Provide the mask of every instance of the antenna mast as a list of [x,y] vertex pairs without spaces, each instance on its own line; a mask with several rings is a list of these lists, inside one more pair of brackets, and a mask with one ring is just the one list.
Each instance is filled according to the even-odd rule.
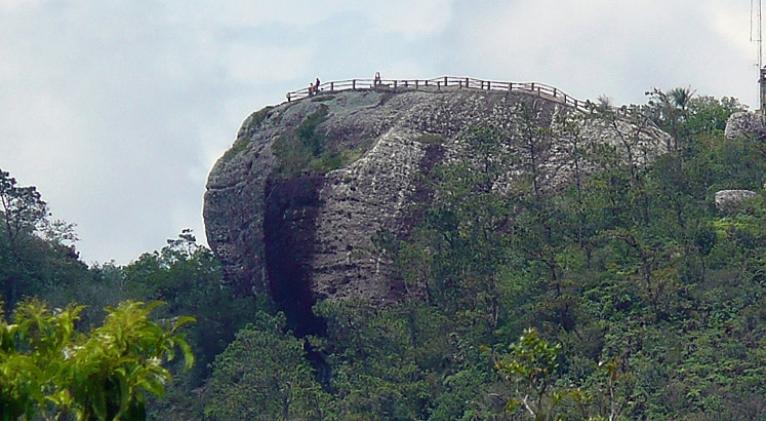
[[757,43],[757,65],[759,69],[763,67],[763,39],[762,16],[762,0],[750,0],[750,10],[751,14],[750,27],[750,41]]
[[760,109],[763,114],[766,115],[766,70],[763,66],[763,43],[762,0],[751,0],[751,16],[750,37],[751,41],[757,43],[757,63],[759,74],[760,96]]
[[756,21],[757,21],[756,36],[757,36],[755,40],[758,46],[758,68],[761,69],[763,68],[763,36],[762,13],[762,0],[757,0]]

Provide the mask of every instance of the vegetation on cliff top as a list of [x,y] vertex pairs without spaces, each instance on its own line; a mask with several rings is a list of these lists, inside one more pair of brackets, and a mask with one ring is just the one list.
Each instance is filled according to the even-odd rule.
[[278,178],[292,178],[307,175],[321,175],[344,166],[360,157],[360,151],[342,148],[329,142],[325,134],[319,129],[319,125],[328,119],[329,108],[325,104],[321,104],[315,111],[307,116],[295,129],[284,134],[273,144],[274,153],[278,159],[278,165],[274,172]]

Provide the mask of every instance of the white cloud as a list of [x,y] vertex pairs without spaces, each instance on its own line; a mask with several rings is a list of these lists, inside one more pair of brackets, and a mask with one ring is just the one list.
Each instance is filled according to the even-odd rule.
[[452,1],[444,0],[421,0],[417,1],[405,0],[390,0],[384,3],[372,2],[363,2],[355,3],[362,5],[359,11],[364,13],[378,30],[385,33],[394,33],[404,35],[411,38],[413,37],[432,34],[444,30],[452,17]]
[[306,47],[297,48],[283,47],[255,46],[239,42],[225,47],[225,52],[222,56],[222,63],[230,77],[239,82],[254,84],[264,84],[272,82],[279,82],[292,80],[298,78],[306,72],[314,58],[314,51]]
[[255,27],[266,24],[278,24],[287,26],[302,27],[314,25],[332,17],[352,12],[367,19],[377,30],[388,33],[396,33],[413,36],[431,33],[443,29],[451,16],[452,0],[389,0],[385,2],[373,0],[284,0],[277,2],[270,0],[249,1],[229,1],[223,2],[193,1],[186,7],[174,7],[171,19],[196,26],[233,27]]
[[0,0],[0,13],[5,13],[16,12],[25,9],[29,9],[37,7],[43,3],[43,0]]
[[291,26],[306,26],[318,23],[332,15],[352,6],[356,2],[345,0],[282,0],[277,2],[270,0],[243,0],[221,1],[194,0],[186,2],[170,2],[167,8],[169,21],[198,28],[205,28],[210,27],[222,29],[231,28],[255,27],[266,24],[279,24]]
[[754,43],[750,41],[750,10],[742,3],[737,7],[732,7],[731,1],[717,0],[712,0],[704,4],[706,13],[712,29],[726,40],[730,46],[744,56],[752,56],[754,63],[757,59],[756,49]]
[[[581,97],[594,97],[606,92],[621,102],[642,101],[643,91],[653,86],[668,87],[691,84],[703,91],[718,94],[723,90],[734,87],[730,93],[749,98],[746,85],[739,82],[748,74],[741,61],[746,49],[741,31],[733,28],[749,5],[742,4],[740,9],[729,2],[728,9],[716,0],[704,0],[691,7],[689,2],[678,0],[642,0],[616,3],[612,0],[517,0],[500,7],[472,7],[460,12],[459,34],[455,37],[460,49],[455,52],[462,63],[468,63],[474,73],[488,72],[491,76],[511,80],[537,80],[550,83]],[[718,5],[718,13],[711,15],[709,11],[715,1]],[[748,27],[745,20],[735,27]]]

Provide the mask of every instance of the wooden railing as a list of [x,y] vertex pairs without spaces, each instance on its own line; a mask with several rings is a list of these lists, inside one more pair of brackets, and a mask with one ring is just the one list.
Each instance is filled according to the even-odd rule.
[[315,93],[313,86],[287,93],[288,102],[298,100],[312,96],[351,90],[386,90],[391,91],[422,90],[439,91],[449,89],[464,89],[519,93],[541,97],[581,111],[588,112],[592,111],[595,105],[590,101],[579,100],[554,87],[542,83],[530,82],[521,83],[483,80],[467,77],[455,77],[446,76],[437,78],[424,80],[416,79],[356,79],[326,82],[320,84]]

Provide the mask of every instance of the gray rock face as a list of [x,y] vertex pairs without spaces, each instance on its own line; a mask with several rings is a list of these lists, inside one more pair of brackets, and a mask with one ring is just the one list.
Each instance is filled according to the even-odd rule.
[[743,137],[755,137],[759,139],[766,139],[766,120],[760,113],[744,112],[739,112],[731,115],[727,123],[725,131],[725,136],[728,140],[732,140]]
[[715,193],[715,202],[716,208],[720,211],[730,211],[735,209],[744,201],[757,195],[755,192],[747,190],[722,190]]
[[[385,253],[373,245],[373,237],[382,230],[400,236],[412,229],[414,204],[429,200],[420,185],[420,177],[438,162],[472,159],[465,142],[465,134],[478,125],[491,125],[507,131],[511,153],[525,154],[519,108],[527,105],[536,111],[530,118],[535,126],[550,128],[550,145],[539,156],[545,188],[554,188],[572,172],[571,150],[575,141],[583,148],[592,143],[606,143],[641,165],[663,151],[669,135],[649,126],[640,126],[623,121],[578,120],[573,128],[564,129],[563,119],[572,111],[548,100],[523,94],[454,89],[437,92],[410,91],[399,93],[367,91],[337,93],[284,104],[245,119],[234,148],[216,163],[208,179],[204,210],[208,243],[225,265],[227,279],[245,291],[268,292],[282,303],[298,298],[304,305],[316,299],[364,299],[383,304],[398,300],[404,289]],[[272,147],[277,140],[293,131],[321,107],[326,107],[327,117],[316,128],[334,148],[352,152],[357,158],[343,167],[323,174],[299,176],[284,181],[273,173],[279,164]],[[496,188],[502,192],[525,170],[520,164],[508,167],[508,177]]]

